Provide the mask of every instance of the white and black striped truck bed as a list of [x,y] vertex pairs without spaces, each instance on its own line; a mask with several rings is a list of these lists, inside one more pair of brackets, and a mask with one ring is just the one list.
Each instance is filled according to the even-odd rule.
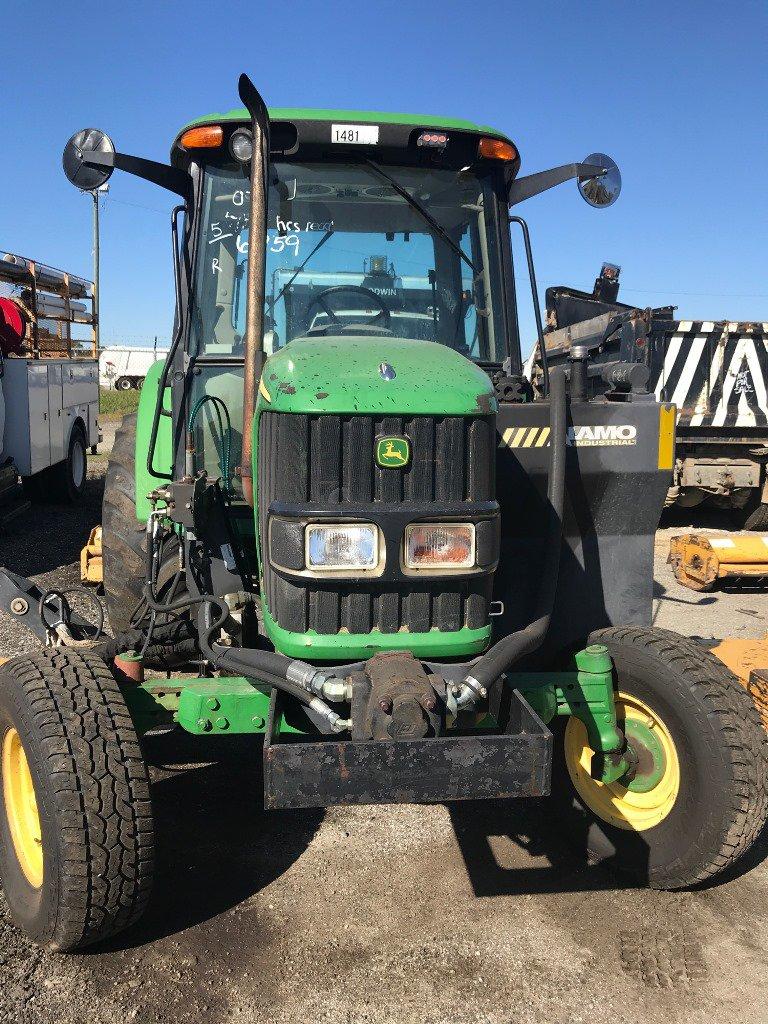
[[652,327],[651,385],[660,400],[673,402],[678,408],[678,428],[725,428],[754,433],[768,442],[768,323],[751,322],[671,321],[654,337],[655,331]]

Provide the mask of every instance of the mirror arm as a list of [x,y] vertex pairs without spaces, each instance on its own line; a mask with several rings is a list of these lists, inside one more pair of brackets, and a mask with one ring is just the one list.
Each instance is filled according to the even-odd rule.
[[184,171],[162,163],[121,153],[101,152],[89,152],[83,156],[83,162],[91,166],[116,168],[144,179],[187,199],[190,191],[190,178]]
[[599,176],[606,174],[606,169],[596,165],[580,163],[571,163],[523,177],[512,182],[509,193],[509,207],[514,206],[553,187],[575,178],[582,180]]

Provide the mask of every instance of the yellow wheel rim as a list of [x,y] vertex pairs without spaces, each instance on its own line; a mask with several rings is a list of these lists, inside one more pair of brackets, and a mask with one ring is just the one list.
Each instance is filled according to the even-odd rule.
[[43,879],[43,855],[41,827],[34,787],[26,755],[18,733],[13,727],[5,733],[2,748],[2,776],[5,812],[16,856],[26,878],[32,887],[40,889]]
[[680,790],[680,767],[676,748],[668,729],[660,717],[648,705],[633,696],[619,691],[616,701],[616,710],[620,728],[630,721],[651,732],[663,752],[663,766],[656,784],[645,792],[632,791],[619,782],[603,783],[590,777],[590,770],[593,751],[589,744],[586,727],[579,719],[571,717],[566,725],[564,747],[566,764],[572,783],[584,803],[602,820],[619,828],[632,831],[644,831],[661,823],[671,812]]

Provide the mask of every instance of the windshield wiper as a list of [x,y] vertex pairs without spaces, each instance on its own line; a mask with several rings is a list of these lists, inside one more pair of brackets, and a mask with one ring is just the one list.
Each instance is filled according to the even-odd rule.
[[472,269],[473,273],[477,273],[475,265],[463,251],[454,241],[447,232],[422,204],[403,188],[398,181],[370,158],[364,158],[366,163],[392,186],[395,191],[429,224],[438,236]]
[[272,304],[272,313],[273,317],[275,307],[280,300],[306,266],[309,261],[315,254],[328,240],[334,232],[334,228],[329,228],[314,248],[310,252],[305,259],[280,291]]

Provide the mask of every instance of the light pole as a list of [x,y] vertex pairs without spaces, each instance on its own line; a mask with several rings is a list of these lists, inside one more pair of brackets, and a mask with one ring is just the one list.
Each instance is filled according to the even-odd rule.
[[93,203],[93,249],[94,283],[93,304],[94,326],[94,338],[97,354],[100,350],[100,316],[99,312],[100,300],[99,274],[100,262],[100,234],[99,211],[99,194],[109,192],[109,185],[105,183],[90,193]]

